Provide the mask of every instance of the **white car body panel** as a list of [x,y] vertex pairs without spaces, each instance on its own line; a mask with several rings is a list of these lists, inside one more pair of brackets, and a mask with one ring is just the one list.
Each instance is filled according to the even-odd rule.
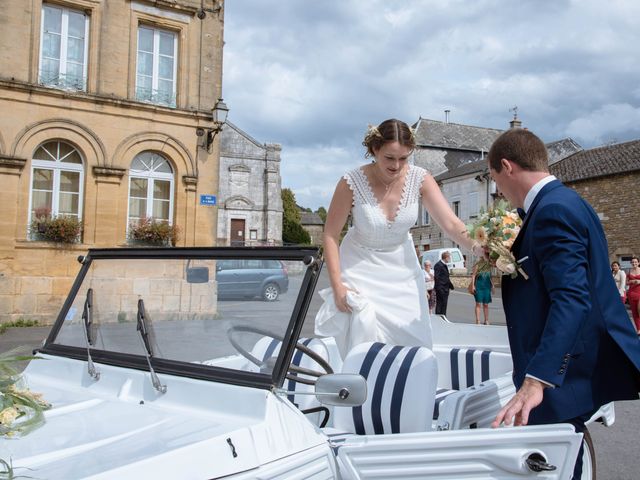
[[[214,478],[254,469],[305,450],[320,446],[328,452],[326,438],[288,401],[267,391],[167,375],[159,375],[168,392],[162,396],[153,389],[148,372],[96,364],[101,374],[100,381],[94,381],[87,373],[86,362],[58,357],[43,355],[44,359],[31,362],[23,374],[31,389],[42,393],[54,406],[45,413],[47,421],[42,427],[21,438],[0,441],[0,458],[10,458],[17,473],[22,467],[32,469],[30,474],[40,478],[67,480],[71,479]],[[237,455],[235,458],[227,439],[231,439]]]
[[[482,479],[511,480],[518,478],[566,479],[570,477],[581,439],[570,425],[549,425],[545,426],[493,429],[481,429],[390,435],[357,436],[349,437],[337,450],[344,479],[370,479],[427,478],[431,480],[445,480]],[[534,476],[523,462],[532,453],[542,453],[557,470]]]

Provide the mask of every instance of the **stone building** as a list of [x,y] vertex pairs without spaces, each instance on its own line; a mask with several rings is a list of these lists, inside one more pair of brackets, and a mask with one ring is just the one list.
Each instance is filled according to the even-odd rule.
[[599,216],[605,231],[608,242],[610,261],[619,261],[624,268],[629,268],[631,255],[640,255],[640,240],[638,236],[640,229],[640,219],[638,189],[640,182],[640,139],[628,142],[603,146],[581,151],[553,164],[550,168],[551,172],[567,185],[574,189],[591,204]]
[[[492,143],[502,130],[465,125],[420,118],[414,126],[416,133],[416,148],[414,154],[415,164],[426,169],[434,176],[441,186],[443,193],[458,216],[464,221],[477,215],[481,207],[487,205],[487,198],[495,190],[495,186],[483,171],[486,164],[485,157]],[[411,231],[415,245],[419,251],[454,246],[453,242],[444,236],[438,226],[431,222],[427,211],[421,205],[418,222]]]
[[324,230],[324,222],[318,213],[314,212],[309,212],[305,210],[301,210],[300,213],[301,220],[300,221],[301,226],[307,231],[310,237],[310,241],[311,245],[322,245],[322,238]]
[[277,144],[261,144],[230,122],[227,122],[221,133],[219,183],[219,199],[217,235],[218,245],[282,245],[282,228],[283,210],[281,194],[280,159],[281,146]]
[[[143,217],[178,226],[181,233],[177,245],[209,245],[214,244],[218,209],[205,199],[215,199],[218,182],[218,142],[215,136],[221,125],[212,115],[222,90],[223,9],[221,0],[4,0],[0,20],[0,126],[0,202],[5,206],[0,221],[0,322],[23,317],[48,321],[59,307],[79,266],[74,258],[91,247],[126,246],[130,227]],[[83,222],[83,229],[75,244],[58,244],[40,240],[31,228],[36,212],[62,217],[75,217]]]
[[[503,131],[435,121],[420,118],[416,134],[418,145],[416,149],[416,164],[436,173],[435,178],[454,212],[464,222],[468,224],[474,222],[481,210],[485,210],[494,201],[496,194],[496,187],[489,174],[486,156],[494,140]],[[445,236],[438,225],[431,222],[427,211],[421,207],[418,221],[411,231],[415,245],[421,251],[437,248],[460,247]],[[549,153],[550,163],[554,163],[581,150],[580,146],[569,137],[546,145]],[[469,266],[475,261],[470,252],[462,250]],[[515,117],[510,123],[510,128],[521,128],[521,122]]]

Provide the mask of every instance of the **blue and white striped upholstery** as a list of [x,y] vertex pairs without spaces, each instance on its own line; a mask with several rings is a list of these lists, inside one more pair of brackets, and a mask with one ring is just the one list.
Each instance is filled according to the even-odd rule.
[[449,394],[480,384],[490,379],[499,377],[512,370],[512,362],[511,355],[507,353],[481,349],[465,348],[435,347],[434,352],[438,361],[439,381],[433,415],[433,419],[438,419],[440,405]]
[[437,382],[437,362],[432,351],[423,347],[407,347],[387,345],[380,343],[367,343],[355,346],[343,361],[342,373],[357,373],[366,378],[368,390],[367,401],[361,406],[351,408],[335,407],[333,414],[333,428],[339,431],[361,434],[373,434],[419,432],[430,430]]
[[460,390],[478,384],[491,378],[498,377],[512,370],[512,359],[509,353],[469,348],[459,348],[437,347],[433,351],[438,360],[439,376],[438,387],[442,389]]

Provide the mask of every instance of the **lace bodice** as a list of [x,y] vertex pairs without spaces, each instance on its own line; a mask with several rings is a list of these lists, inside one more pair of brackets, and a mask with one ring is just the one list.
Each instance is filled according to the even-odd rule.
[[350,230],[350,234],[357,243],[365,247],[375,249],[382,249],[391,248],[399,245],[407,239],[409,230],[415,223],[418,215],[418,208],[420,200],[420,188],[427,170],[410,164],[407,174],[398,210],[393,221],[388,220],[374,195],[366,175],[360,167],[346,173],[344,177],[353,193],[353,202],[352,211],[353,225]]

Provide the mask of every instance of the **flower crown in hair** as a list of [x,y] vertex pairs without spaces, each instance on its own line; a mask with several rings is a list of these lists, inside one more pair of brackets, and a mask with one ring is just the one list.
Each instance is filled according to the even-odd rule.
[[382,138],[382,136],[377,126],[369,124],[368,126],[367,133],[365,137],[368,139],[377,137]]

